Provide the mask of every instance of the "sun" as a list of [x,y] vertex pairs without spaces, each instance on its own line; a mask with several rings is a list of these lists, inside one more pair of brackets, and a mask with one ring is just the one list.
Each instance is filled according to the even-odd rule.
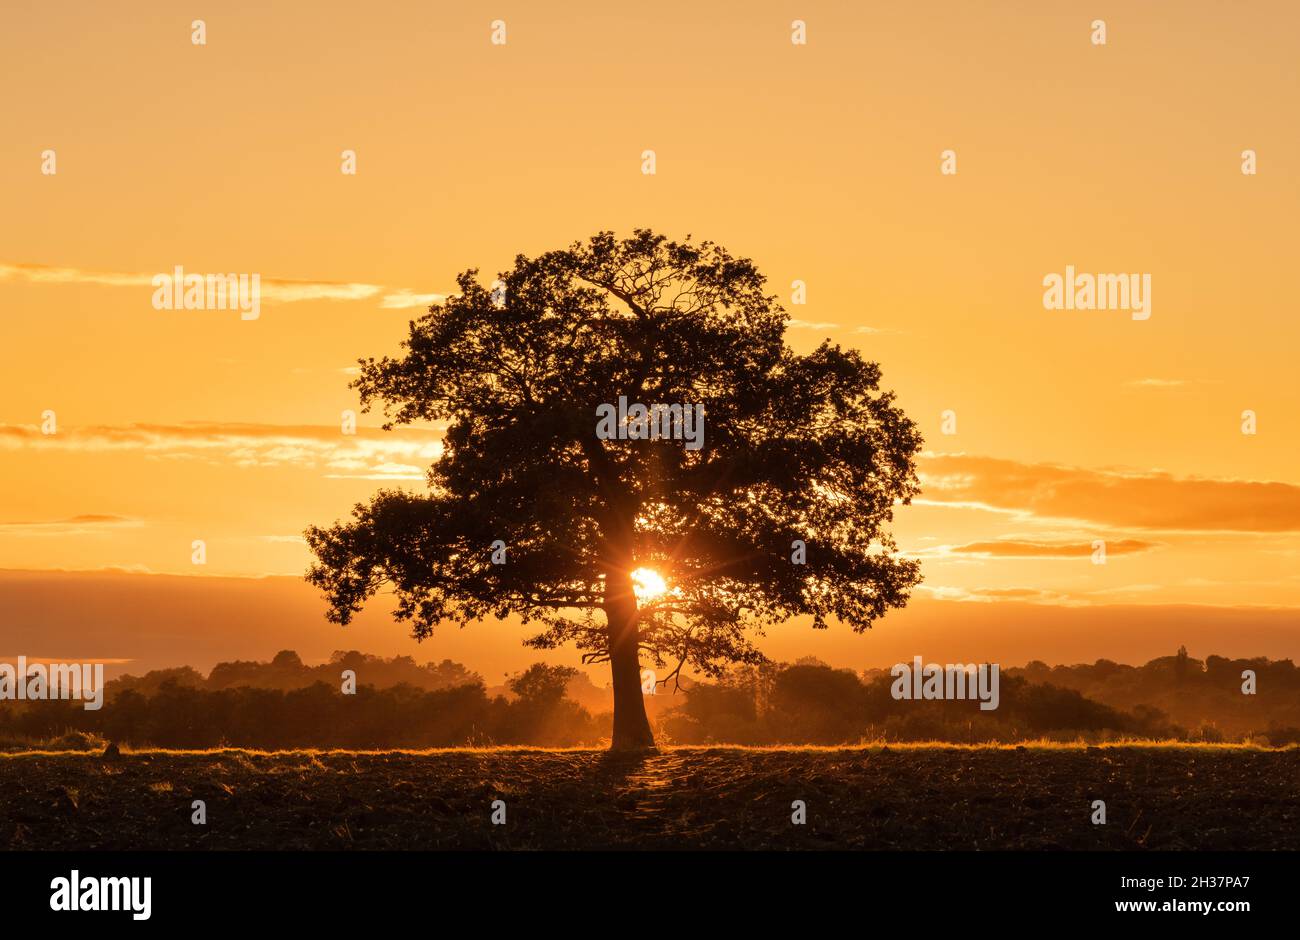
[[639,601],[648,601],[657,599],[665,594],[668,588],[667,584],[663,577],[653,569],[642,567],[631,572],[635,595]]

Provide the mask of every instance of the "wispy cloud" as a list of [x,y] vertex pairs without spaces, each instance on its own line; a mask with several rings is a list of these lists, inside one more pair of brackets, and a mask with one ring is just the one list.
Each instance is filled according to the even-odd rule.
[[1191,380],[1183,379],[1177,379],[1157,378],[1150,377],[1127,381],[1125,384],[1132,387],[1167,388],[1181,387],[1192,384]]
[[[831,331],[843,330],[847,328],[837,322],[823,321],[812,321],[796,318],[792,318],[787,321],[787,326],[792,329],[801,329]],[[851,330],[852,334],[865,335],[896,335],[902,332],[898,330],[877,328],[869,326],[859,326]]]
[[[1026,539],[997,539],[947,547],[946,551],[956,554],[973,555],[989,558],[1068,558],[1087,557],[1093,554],[1094,549],[1091,541],[1049,541]],[[1160,547],[1159,543],[1137,539],[1104,540],[1107,555],[1120,555],[1140,553]]]
[[[389,463],[384,463],[368,468],[365,472],[349,473],[338,473],[326,474],[326,478],[337,479],[396,480],[422,480],[425,476],[425,470],[420,467],[407,464]],[[344,462],[339,462],[331,466],[342,467]]]
[[1129,387],[1169,389],[1186,387],[1196,385],[1213,385],[1222,384],[1217,380],[1177,378],[1146,377],[1130,380],[1124,384]]
[[[379,306],[384,309],[407,309],[413,307],[425,307],[444,299],[447,295],[435,293],[416,293],[406,288],[393,288],[371,283],[316,281],[261,276],[260,281],[261,302],[266,303],[291,303],[307,301],[332,301],[353,302],[379,298]],[[41,284],[84,284],[114,287],[152,288],[152,280],[157,273],[170,274],[171,270],[150,273],[90,271],[78,268],[21,263],[0,263],[0,281],[17,280]]]
[[143,523],[139,520],[111,514],[81,514],[65,519],[41,521],[12,521],[0,522],[0,534],[18,536],[85,536],[105,534],[110,530],[141,527]]
[[424,308],[444,299],[446,295],[431,293],[417,293],[404,289],[388,293],[382,298],[380,306],[386,309],[395,309]]
[[1015,602],[1066,607],[1079,607],[1088,606],[1086,601],[1064,592],[1034,588],[1019,587],[983,589],[969,589],[953,586],[934,586],[920,585],[915,589],[920,593],[936,600],[959,602],[990,604],[1000,602]]
[[355,434],[343,434],[339,427],[266,425],[238,423],[189,423],[173,425],[141,424],[61,428],[57,434],[45,435],[34,425],[0,425],[0,450],[37,450],[138,453],[151,458],[192,459],[247,468],[294,467],[348,472],[329,472],[326,476],[394,480],[423,480],[425,467],[442,453],[441,432],[431,429],[399,428],[389,432],[373,428],[358,428]]
[[1011,460],[956,454],[925,454],[919,463],[923,494],[917,503],[979,508],[1029,517],[1138,530],[1274,533],[1300,531],[1300,486],[1282,482],[1178,477],[1162,472],[1127,472],[1045,464],[1027,464]]

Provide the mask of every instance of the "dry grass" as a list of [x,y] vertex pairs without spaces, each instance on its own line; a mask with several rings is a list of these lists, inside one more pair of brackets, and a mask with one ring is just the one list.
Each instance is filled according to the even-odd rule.
[[[1300,749],[1298,743],[1275,747],[1253,741],[1228,743],[1190,742],[1176,739],[1156,740],[1136,738],[1094,743],[1082,741],[1063,742],[1043,738],[1010,743],[961,743],[941,741],[899,742],[878,741],[833,745],[750,745],[718,744],[682,746],[665,744],[657,749],[661,753],[698,753],[718,751],[802,753],[921,751],[1007,751],[1036,750],[1079,751],[1125,749],[1182,749],[1194,751],[1257,751],[1276,752]],[[502,745],[498,746],[463,746],[440,748],[392,748],[370,749],[320,748],[267,749],[236,747],[197,749],[145,747],[141,748],[121,747],[123,755],[161,756],[242,754],[263,756],[318,755],[361,755],[372,756],[388,754],[419,755],[458,754],[605,754],[606,748]],[[31,748],[0,751],[0,758],[85,756],[89,750]]]

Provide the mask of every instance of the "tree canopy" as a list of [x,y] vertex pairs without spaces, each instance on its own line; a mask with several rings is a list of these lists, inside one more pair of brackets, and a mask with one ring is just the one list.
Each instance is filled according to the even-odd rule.
[[[919,492],[914,463],[922,438],[880,382],[880,366],[828,342],[801,356],[784,344],[787,316],[754,264],[710,242],[677,241],[642,229],[623,239],[608,232],[533,259],[520,255],[494,288],[482,286],[474,269],[458,277],[459,290],[412,323],[400,358],[363,359],[356,386],[364,407],[383,406],[386,424],[445,422],[444,450],[429,469],[427,493],[386,489],[355,509],[350,521],[306,532],[316,560],[307,577],[327,594],[330,619],[345,623],[383,586],[396,593],[395,616],[425,638],[441,623],[517,616],[537,628],[529,643],[542,649],[573,642],[588,662],[612,662],[615,698],[615,747],[653,744],[640,695],[642,656],[667,682],[684,668],[715,677],[728,663],[763,661],[753,639],[769,626],[802,615],[819,628],[834,618],[860,631],[906,599],[919,578],[918,562],[899,556],[888,529],[894,507]],[[698,407],[704,418],[702,447],[668,436],[598,435],[598,414],[622,397],[634,404]],[[647,568],[660,574],[668,589],[656,597],[637,596],[632,572]]]

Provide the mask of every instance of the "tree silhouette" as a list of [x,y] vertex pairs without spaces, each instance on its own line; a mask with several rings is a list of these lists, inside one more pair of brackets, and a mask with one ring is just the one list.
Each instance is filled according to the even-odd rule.
[[[787,316],[753,264],[710,242],[671,241],[646,229],[622,240],[607,232],[536,258],[519,257],[492,291],[478,284],[475,269],[458,277],[459,291],[411,323],[402,358],[362,359],[357,387],[364,407],[382,403],[387,428],[416,421],[446,421],[444,449],[428,472],[429,492],[382,491],[345,522],[305,533],[316,560],[306,577],[328,597],[330,620],[345,623],[385,584],[396,594],[395,618],[412,623],[416,638],[428,637],[438,623],[515,615],[540,629],[527,643],[544,649],[572,641],[589,662],[610,662],[615,703],[613,748],[653,747],[642,695],[641,656],[673,681],[685,665],[715,678],[728,663],[764,661],[751,639],[769,625],[803,615],[821,629],[832,616],[862,632],[891,607],[902,606],[919,578],[918,563],[898,557],[887,527],[895,504],[919,492],[913,459],[922,442],[915,426],[879,386],[880,366],[828,343],[803,356],[783,344]],[[702,405],[705,418],[703,444],[649,435],[634,415],[615,440],[598,434],[598,410],[622,397],[632,404]],[[660,597],[637,597],[632,573],[644,566],[661,574],[670,588]]]

